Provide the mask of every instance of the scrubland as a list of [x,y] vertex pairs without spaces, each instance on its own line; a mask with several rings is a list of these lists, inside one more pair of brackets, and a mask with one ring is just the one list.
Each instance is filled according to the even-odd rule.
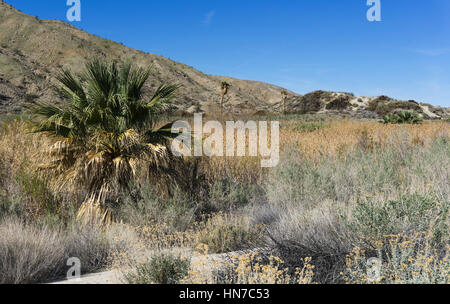
[[[450,133],[449,123],[444,121],[425,122],[417,125],[386,125],[373,121],[346,120],[306,115],[277,117],[281,124],[281,152],[279,165],[274,169],[261,168],[259,159],[250,157],[185,159],[176,169],[177,183],[170,177],[141,175],[129,193],[114,210],[114,223],[104,227],[80,223],[76,218],[76,212],[88,190],[62,186],[57,178],[46,173],[40,165],[45,161],[51,140],[43,135],[28,134],[25,122],[19,119],[2,119],[0,128],[0,283],[41,283],[64,277],[67,270],[66,261],[68,257],[80,257],[84,273],[113,268],[124,271],[125,283],[270,283],[291,284],[326,283],[449,283],[449,217]],[[218,258],[216,267],[209,267],[198,257],[214,255]],[[381,262],[376,270],[370,261]],[[373,271],[379,271],[374,280]]]

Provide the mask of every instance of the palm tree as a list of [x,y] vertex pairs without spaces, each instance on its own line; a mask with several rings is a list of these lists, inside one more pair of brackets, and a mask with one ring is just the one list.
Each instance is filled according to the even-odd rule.
[[162,115],[179,86],[171,84],[163,84],[154,93],[150,100],[146,100],[142,94],[143,87],[150,75],[150,69],[137,68],[128,63],[118,67],[116,63],[105,63],[95,60],[86,65],[84,73],[80,75],[74,75],[69,71],[62,71],[57,78],[61,85],[56,91],[68,101],[62,108],[48,103],[41,103],[31,108],[34,118],[31,122],[32,131],[36,133],[44,133],[54,138],[55,143],[50,148],[51,162],[43,167],[56,174],[59,188],[65,188],[71,185],[77,188],[85,187],[87,194],[78,211],[78,217],[87,220],[100,220],[105,224],[112,220],[111,212],[113,207],[121,202],[121,195],[129,189],[131,181],[135,178],[139,167],[155,170],[164,167],[170,159],[171,155],[167,145],[172,137],[170,123],[156,129],[156,124],[161,123]]
[[224,81],[222,82],[221,83],[221,96],[222,94],[221,105],[222,110],[223,112],[224,103],[224,99],[228,92],[228,90],[231,85],[228,83]]
[[288,96],[288,92],[286,90],[282,90],[281,92],[281,96],[282,108],[283,114],[286,114],[286,100]]

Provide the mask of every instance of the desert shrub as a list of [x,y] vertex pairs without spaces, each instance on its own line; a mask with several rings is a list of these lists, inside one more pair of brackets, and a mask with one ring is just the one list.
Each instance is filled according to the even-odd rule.
[[356,248],[346,257],[346,268],[342,275],[345,282],[353,284],[372,284],[376,283],[389,284],[448,284],[450,276],[450,261],[448,253],[448,248],[442,253],[432,246],[430,241],[427,237],[419,236],[392,235],[387,237],[378,243],[377,254],[376,260],[360,248]]
[[423,111],[420,105],[415,102],[405,101],[398,101],[388,98],[379,97],[379,98],[372,100],[368,105],[368,110],[376,113],[382,116],[392,113],[396,110],[404,110],[413,112],[422,113]]
[[339,96],[326,105],[326,109],[329,110],[342,110],[346,109],[351,106],[351,103],[349,101],[350,97],[348,96]]
[[203,229],[200,230],[198,237],[199,243],[207,246],[209,253],[226,253],[242,249],[246,249],[260,245],[263,237],[263,226],[259,225],[252,225],[249,219],[241,217],[224,214],[218,214],[206,220]]
[[323,283],[335,283],[340,281],[339,274],[342,271],[346,255],[358,244],[358,239],[355,238],[345,226],[339,216],[340,212],[338,210],[343,207],[330,201],[311,208],[305,208],[301,206],[293,207],[279,206],[278,220],[271,224],[267,229],[269,236],[268,245],[277,248],[278,252],[278,256],[286,262],[286,267],[293,269],[302,266],[300,262],[301,258],[312,257],[311,263],[315,266],[315,281]]
[[375,112],[378,105],[383,103],[388,102],[395,101],[391,98],[383,95],[384,96],[380,96],[370,101],[368,105],[368,106],[367,110]]
[[319,111],[323,108],[324,104],[323,99],[331,99],[330,94],[329,92],[321,91],[316,91],[311,93],[307,94],[302,97],[300,102],[297,107],[296,112],[301,113],[299,114],[315,113]]
[[98,227],[88,225],[83,226],[75,225],[66,232],[66,241],[64,245],[66,250],[66,257],[75,257],[79,258],[82,264],[81,270],[83,274],[91,273],[101,269],[109,265],[110,258],[113,253],[119,252],[125,250],[126,244],[114,240],[109,237],[106,231]]
[[446,223],[448,216],[449,206],[436,196],[431,194],[424,196],[417,194],[411,195],[403,195],[397,200],[378,201],[368,198],[358,200],[352,212],[353,221],[349,223],[349,229],[367,239],[371,239],[377,241],[382,239],[386,235],[394,235],[411,232],[424,232],[431,231],[437,244],[444,240],[448,239],[448,227]]
[[181,256],[176,256],[169,253],[159,253],[154,256],[144,263],[139,264],[136,269],[124,275],[125,282],[129,284],[178,284],[188,273],[190,262]]
[[240,258],[238,266],[234,269],[236,281],[226,281],[222,283],[247,284],[310,284],[313,282],[314,274],[314,266],[310,264],[311,260],[310,258],[300,259],[302,267],[297,267],[293,273],[284,265],[284,261],[278,257],[270,256],[268,263],[263,263],[255,257],[257,256],[253,254],[247,254]]
[[182,282],[185,284],[312,284],[314,275],[314,266],[310,264],[311,258],[299,259],[302,266],[292,270],[287,267],[282,259],[273,255],[266,257],[259,252],[255,251],[253,252],[240,255],[236,254],[231,255],[226,262],[220,264],[219,269],[215,269],[211,272],[204,270],[211,268],[207,260],[200,260],[193,262],[187,277]]
[[384,116],[382,122],[386,124],[418,124],[422,122],[422,120],[417,113],[405,111],[403,111],[396,114],[389,114]]
[[63,275],[65,252],[61,237],[57,232],[26,225],[17,220],[8,219],[3,221],[0,225],[0,283],[5,284],[24,284],[42,282],[58,276]]
[[68,269],[66,262],[69,257],[76,257],[80,259],[82,264],[82,273],[88,273],[100,269],[107,264],[110,253],[114,250],[114,246],[108,241],[100,230],[94,227],[79,227],[68,231],[25,223],[20,220],[11,217],[7,219],[2,219],[0,223],[0,284],[23,284],[47,282],[65,276]]

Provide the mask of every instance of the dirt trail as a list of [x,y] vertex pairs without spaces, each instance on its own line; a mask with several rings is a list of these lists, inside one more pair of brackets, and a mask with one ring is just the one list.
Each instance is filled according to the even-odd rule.
[[91,274],[83,276],[79,279],[67,280],[55,282],[50,284],[64,285],[68,284],[69,285],[75,285],[79,284],[83,285],[106,284],[122,284],[122,274],[118,271],[113,270],[111,271],[103,272],[99,273]]
[[[223,254],[201,255],[195,255],[191,257],[191,267],[195,268],[196,271],[205,274],[205,276],[210,276],[215,271],[223,269],[231,264],[236,264],[240,256],[252,253],[258,253],[267,256],[271,254],[272,250],[265,248],[259,248],[257,249],[227,253]],[[124,284],[123,271],[117,270],[108,271],[85,275],[78,279],[58,281],[49,284],[58,284],[56,285],[67,284],[73,285],[78,284],[93,284],[91,285],[100,284]]]

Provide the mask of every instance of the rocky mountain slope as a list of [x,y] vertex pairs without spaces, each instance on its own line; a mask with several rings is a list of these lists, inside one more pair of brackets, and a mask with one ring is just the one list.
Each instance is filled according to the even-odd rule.
[[[181,88],[174,103],[180,112],[185,113],[218,111],[220,100],[220,83],[225,80],[231,85],[225,106],[228,113],[248,115],[256,113],[275,113],[281,111],[281,96],[282,88],[261,82],[241,80],[227,77],[207,75],[191,67],[160,56],[129,48],[119,43],[107,40],[85,32],[67,23],[56,20],[44,20],[25,14],[2,2],[0,6],[0,113],[20,113],[26,104],[41,101],[62,102],[52,88],[56,83],[54,76],[63,68],[70,69],[79,72],[87,60],[95,57],[107,60],[125,61],[130,60],[141,66],[153,66],[153,75],[145,90],[153,90],[162,82],[172,82],[180,84]],[[298,113],[333,112],[360,117],[378,117],[382,111],[370,106],[374,98],[358,98],[350,94],[318,91],[303,96],[287,90],[286,111]],[[430,106],[418,105],[421,113],[430,118],[437,118],[448,115],[448,110]],[[411,106],[398,102],[397,107],[403,108]],[[397,102],[385,97],[383,103]],[[393,111],[398,109],[394,106],[387,106]],[[412,105],[417,103],[406,102]]]

